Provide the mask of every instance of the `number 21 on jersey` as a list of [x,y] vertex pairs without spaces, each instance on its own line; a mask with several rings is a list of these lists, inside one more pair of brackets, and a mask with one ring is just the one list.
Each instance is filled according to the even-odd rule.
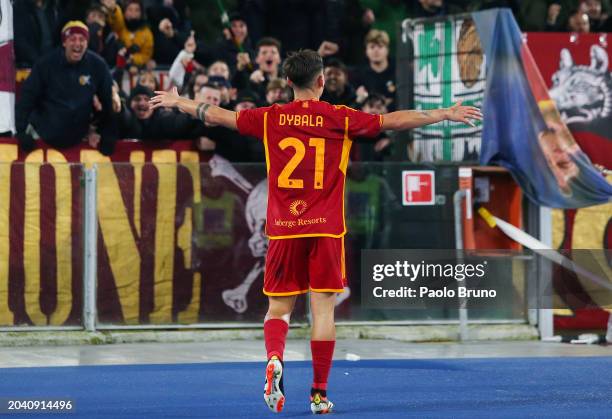
[[[302,141],[294,137],[287,137],[279,142],[279,146],[283,151],[289,147],[294,148],[294,154],[285,166],[278,177],[278,188],[304,189],[304,179],[299,179],[291,178],[292,173],[300,164],[304,158],[306,151],[306,146]],[[310,147],[315,147],[315,162],[314,189],[323,189],[324,170],[325,138],[310,138],[308,143]]]

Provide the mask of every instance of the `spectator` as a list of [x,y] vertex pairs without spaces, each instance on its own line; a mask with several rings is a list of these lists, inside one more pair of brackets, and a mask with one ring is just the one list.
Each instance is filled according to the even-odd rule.
[[152,110],[149,103],[149,99],[155,94],[147,87],[139,85],[133,88],[128,102],[128,106],[124,108],[120,115],[119,125],[122,138],[135,138],[143,140],[167,140],[197,138],[200,134],[202,130],[202,125],[200,121],[186,114],[164,110]]
[[143,13],[142,5],[140,0],[127,0],[125,3],[125,15],[117,4],[116,0],[101,0],[107,11],[109,23],[113,31],[116,32],[120,40],[127,50],[127,62],[130,66],[143,67],[152,59],[153,53],[153,35],[144,18]]
[[211,76],[209,72],[208,85],[220,91],[220,101],[219,106],[229,109],[229,107],[232,97],[232,91],[231,86],[228,80],[221,76]]
[[154,38],[153,42],[154,46],[154,52],[153,57],[157,64],[166,65],[171,65],[174,59],[181,50],[187,37],[176,30],[173,21],[169,18],[166,17],[158,22],[153,31]]
[[265,96],[265,90],[267,85],[270,81],[280,77],[280,66],[281,60],[280,56],[281,46],[280,42],[276,39],[267,37],[260,40],[257,45],[257,52],[255,61],[258,67],[256,70],[249,74],[249,62],[247,54],[242,56],[244,61],[238,61],[238,70],[235,75],[232,84],[240,90],[249,89],[257,93],[259,97]]
[[223,29],[223,38],[208,48],[202,44],[198,45],[196,56],[197,61],[205,65],[211,65],[215,60],[219,60],[227,64],[232,73],[236,71],[237,65],[237,57],[239,53],[248,54],[250,58],[254,56],[254,52],[251,41],[248,35],[248,28],[245,18],[241,15],[237,13],[233,13],[229,16],[230,22],[230,29]]
[[36,63],[29,77],[23,84],[20,100],[16,108],[16,123],[17,135],[22,150],[27,152],[35,148],[37,139],[41,139],[52,147],[63,148],[78,144],[88,136],[95,95],[99,100],[101,106],[99,118],[101,133],[100,151],[107,155],[111,153],[116,139],[116,129],[112,115],[112,79],[108,68],[101,58],[87,49],[89,35],[87,26],[81,21],[72,21],[67,23],[61,31],[63,48],[58,48],[44,56]]
[[87,10],[86,15],[86,23],[88,27],[90,36],[88,45],[89,49],[103,57],[107,64],[111,67],[115,66],[116,62],[116,58],[119,49],[116,35],[114,33],[106,23],[107,17],[105,10],[101,5],[94,5]]
[[207,75],[210,77],[217,76],[221,77],[229,81],[230,79],[230,70],[228,64],[224,61],[218,60],[213,62],[210,66],[207,71]]
[[189,19],[190,11],[186,0],[144,0],[143,3],[144,9],[149,19],[149,23],[155,27],[165,18],[171,19],[174,29],[180,33],[187,35],[191,29],[191,23]]
[[560,0],[533,0],[528,2],[522,2],[520,11],[521,21],[521,29],[525,31],[534,31],[555,30],[559,24],[561,19],[561,12],[563,8]]
[[602,0],[585,0],[583,4],[584,4],[584,8],[589,18],[590,28],[590,32],[603,32],[603,27],[608,17],[608,15],[602,11]]
[[[521,10],[520,8],[521,4],[526,2],[523,0],[472,0],[468,6],[466,11],[476,11],[494,8],[510,8],[519,24],[521,24]],[[573,2],[575,0],[569,0]]]
[[[196,144],[196,148],[201,151],[210,152],[214,151],[216,148],[216,140],[227,137],[230,133],[230,131],[222,127],[212,127],[209,123],[204,123],[205,131],[197,139]],[[195,100],[202,103],[219,106],[221,102],[221,91],[214,86],[208,83],[202,87],[200,91],[196,93]]]
[[347,69],[343,62],[337,59],[330,59],[325,65],[324,71],[325,81],[325,87],[321,100],[326,101],[332,104],[343,105],[352,105],[355,101],[356,97],[354,89],[348,82],[348,74]]
[[137,84],[147,87],[151,90],[154,91],[160,90],[159,82],[155,73],[151,70],[144,70],[139,73],[138,81],[137,79]]
[[[392,140],[389,132],[382,131],[374,142],[370,139],[356,139],[356,149],[353,156],[355,160],[364,161],[382,161],[390,155]],[[362,111],[372,114],[381,115],[387,113],[386,98],[377,93],[369,95],[363,104]]]
[[[66,19],[61,23],[64,24],[68,21],[73,20],[82,20],[84,16],[86,16],[87,11],[96,3],[100,3],[96,0],[57,0],[58,6],[62,12],[62,16]],[[14,2],[16,3],[20,0]]]
[[291,93],[289,91],[286,81],[282,79],[278,78],[270,81],[266,87],[266,104],[271,105],[277,103],[285,103],[289,102]]
[[180,90],[185,90],[182,88],[188,84],[192,74],[195,71],[202,71],[205,69],[198,62],[194,60],[194,53],[196,49],[196,43],[194,33],[192,30],[190,35],[185,42],[183,50],[176,57],[169,71],[169,78],[172,84]]
[[18,66],[28,67],[32,67],[39,57],[48,51],[60,44],[59,34],[63,17],[56,0],[23,0],[14,2],[14,45],[16,62]]
[[[215,153],[232,162],[261,162],[265,161],[265,155],[262,141],[252,137],[246,137],[242,136],[235,131],[230,130],[220,127],[216,127],[215,131],[209,131],[209,137],[215,139]],[[245,90],[239,93],[233,110],[237,111],[255,108],[259,99],[254,91]]]
[[221,102],[221,91],[214,86],[207,83],[200,90],[200,91],[195,94],[195,100],[201,102],[212,105],[219,106]]
[[340,54],[344,63],[351,65],[362,64],[364,60],[363,57],[363,49],[359,42],[354,42],[355,39],[364,39],[367,33],[372,27],[376,19],[374,11],[370,8],[364,8],[359,0],[345,0],[339,3],[339,7],[343,7],[339,44],[340,46]]
[[265,0],[259,9],[263,15],[252,18],[259,19],[264,23],[263,34],[276,38],[282,44],[286,51],[292,51],[304,48],[316,50],[326,38],[331,28],[335,28],[339,26],[340,17],[328,7],[331,2],[319,0]]
[[247,90],[238,93],[234,109],[237,112],[247,109],[252,109],[256,108],[259,101],[259,99],[256,94],[257,93]]
[[584,12],[579,9],[574,9],[570,14],[568,25],[568,29],[570,32],[583,33],[590,33],[590,23],[588,15]]
[[386,32],[374,29],[367,34],[365,39],[366,55],[368,60],[368,64],[360,68],[356,75],[355,85],[358,86],[356,93],[358,103],[363,103],[369,94],[374,93],[382,94],[386,99],[388,108],[392,111],[395,107],[394,105],[396,88],[395,81],[395,73],[393,64],[389,59],[389,37]]
[[189,80],[185,85],[185,87],[181,93],[181,95],[189,98],[194,99],[196,92],[199,92],[204,85],[208,82],[208,77],[203,70],[196,70],[191,76]]
[[418,2],[413,2],[414,10],[411,16],[418,18],[431,17],[442,16],[447,14],[447,9],[444,0],[418,0]]
[[165,66],[171,65],[174,59],[182,49],[184,44],[190,33],[191,27],[186,15],[186,5],[184,0],[155,0],[151,6],[145,5],[146,14],[154,36],[154,53],[153,57],[157,64]]

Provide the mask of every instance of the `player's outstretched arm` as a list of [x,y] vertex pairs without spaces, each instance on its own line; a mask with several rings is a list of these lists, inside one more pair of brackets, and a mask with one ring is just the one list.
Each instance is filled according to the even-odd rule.
[[419,111],[413,110],[404,110],[388,113],[383,115],[383,119],[382,130],[402,130],[411,129],[447,120],[465,123],[474,127],[473,120],[482,120],[482,113],[478,108],[470,106],[463,106],[459,100],[453,107],[440,109]]
[[197,118],[211,125],[220,125],[230,129],[236,130],[236,113],[217,106],[203,103],[179,96],[177,89],[174,88],[170,91],[155,91],[156,95],[150,99],[152,109],[163,107],[176,108]]

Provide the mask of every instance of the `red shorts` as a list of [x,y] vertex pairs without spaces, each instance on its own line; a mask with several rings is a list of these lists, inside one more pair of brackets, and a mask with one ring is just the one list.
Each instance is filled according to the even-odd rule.
[[344,238],[320,237],[307,237],[303,238],[281,239],[270,240],[266,259],[264,279],[264,294],[271,296],[286,296],[306,293],[310,290],[317,292],[343,292],[346,282],[344,244]]

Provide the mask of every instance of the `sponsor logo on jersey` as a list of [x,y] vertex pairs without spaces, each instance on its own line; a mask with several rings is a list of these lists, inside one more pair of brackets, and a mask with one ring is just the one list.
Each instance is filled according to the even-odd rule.
[[292,215],[297,216],[301,215],[305,212],[307,208],[307,204],[305,201],[301,200],[296,200],[291,203],[289,207],[289,211]]

